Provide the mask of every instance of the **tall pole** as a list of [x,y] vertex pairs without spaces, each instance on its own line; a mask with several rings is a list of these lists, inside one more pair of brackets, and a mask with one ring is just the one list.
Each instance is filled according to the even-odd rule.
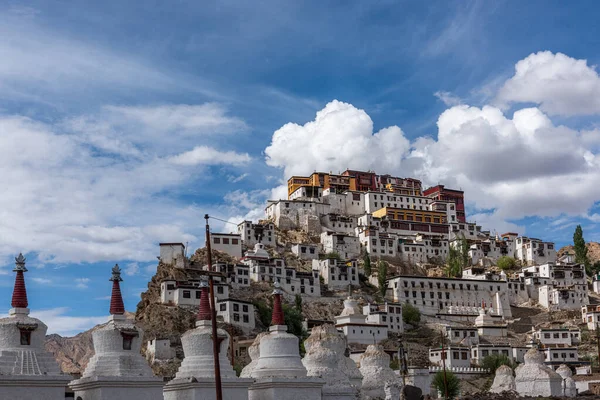
[[216,308],[214,294],[214,286],[212,274],[212,259],[210,235],[210,230],[208,221],[209,215],[205,213],[206,227],[206,232],[205,236],[206,240],[207,258],[209,277],[209,282],[210,300],[212,319],[211,317],[212,325],[213,355],[214,361],[215,380],[216,400],[223,400],[222,393],[220,368],[219,355],[219,343],[217,333]]
[[598,364],[600,368],[600,323],[597,323],[596,326],[596,336],[597,340],[598,356]]
[[442,331],[440,331],[441,337],[442,356],[443,372],[444,383],[445,399],[448,399],[448,391],[447,382],[446,369],[446,365],[445,361],[447,354],[444,348],[444,336]]

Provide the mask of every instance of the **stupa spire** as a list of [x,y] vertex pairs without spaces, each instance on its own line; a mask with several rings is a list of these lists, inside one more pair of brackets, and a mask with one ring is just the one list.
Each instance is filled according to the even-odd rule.
[[20,253],[15,259],[15,268],[12,270],[17,273],[16,276],[11,305],[14,308],[28,308],[28,302],[26,289],[24,277],[24,272],[28,272],[25,266],[26,258]]
[[274,296],[272,317],[271,326],[285,325],[285,320],[283,311],[282,306],[281,298],[282,292],[280,285],[277,280],[274,284],[274,290],[272,294]]
[[111,298],[110,303],[110,311],[109,311],[111,315],[123,315],[125,311],[121,292],[120,287],[120,283],[123,279],[121,277],[121,270],[117,263],[112,269],[112,277],[108,280],[113,282]]
[[212,315],[210,305],[209,295],[208,284],[205,280],[201,280],[199,285],[201,293],[200,299],[199,312],[197,316],[197,321],[208,321],[212,320]]

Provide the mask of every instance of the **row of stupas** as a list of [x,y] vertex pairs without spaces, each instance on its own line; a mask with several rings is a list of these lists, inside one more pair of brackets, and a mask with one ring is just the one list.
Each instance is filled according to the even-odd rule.
[[[210,306],[207,282],[202,282],[199,311],[195,328],[182,335],[184,359],[174,379],[165,384],[162,379],[155,376],[140,351],[144,331],[127,318],[120,289],[121,271],[117,264],[112,271],[112,292],[108,322],[93,331],[94,353],[80,379],[72,380],[71,376],[62,373],[53,355],[43,348],[47,327],[41,320],[30,317],[24,276],[26,259],[20,254],[16,259],[16,276],[11,309],[7,318],[0,319],[0,399],[39,400],[64,400],[67,392],[73,391],[75,400],[207,400],[216,399],[212,326],[214,313]],[[228,358],[229,334],[221,328],[217,330],[222,396],[224,400],[311,400],[398,399],[401,387],[400,379],[389,367],[390,358],[379,345],[370,345],[362,356],[359,367],[345,354],[347,346],[345,337],[331,325],[324,325],[313,329],[310,337],[304,342],[306,353],[305,358],[300,358],[298,337],[287,332],[282,305],[282,292],[277,282],[273,294],[273,309],[270,330],[259,335],[249,350],[252,361],[237,378]]]

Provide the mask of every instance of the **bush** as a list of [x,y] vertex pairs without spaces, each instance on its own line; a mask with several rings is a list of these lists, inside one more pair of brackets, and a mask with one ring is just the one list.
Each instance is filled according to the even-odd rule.
[[407,302],[403,305],[402,310],[402,316],[403,322],[414,326],[419,324],[421,318],[420,311],[415,307],[411,304]]
[[481,363],[481,368],[488,369],[491,374],[495,374],[496,370],[502,365],[506,365],[513,369],[515,368],[515,364],[508,356],[501,354],[495,354],[484,357]]
[[[433,379],[432,384],[436,390],[440,392],[445,399],[446,387],[447,385],[447,392],[448,396],[447,399],[453,399],[459,396],[460,390],[460,380],[451,371],[440,371],[435,374]],[[446,384],[445,386],[444,379],[444,373],[445,375]]]
[[514,258],[507,256],[501,256],[497,261],[497,267],[501,270],[505,271],[514,269],[516,266],[516,261]]

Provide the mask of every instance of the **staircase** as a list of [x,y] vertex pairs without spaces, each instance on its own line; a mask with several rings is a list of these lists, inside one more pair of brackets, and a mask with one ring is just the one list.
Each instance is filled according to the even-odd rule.
[[[16,374],[25,375],[42,375],[35,352],[31,351],[21,351],[19,355],[20,357],[20,373],[17,369]],[[19,368],[19,363],[15,364],[15,368]]]

